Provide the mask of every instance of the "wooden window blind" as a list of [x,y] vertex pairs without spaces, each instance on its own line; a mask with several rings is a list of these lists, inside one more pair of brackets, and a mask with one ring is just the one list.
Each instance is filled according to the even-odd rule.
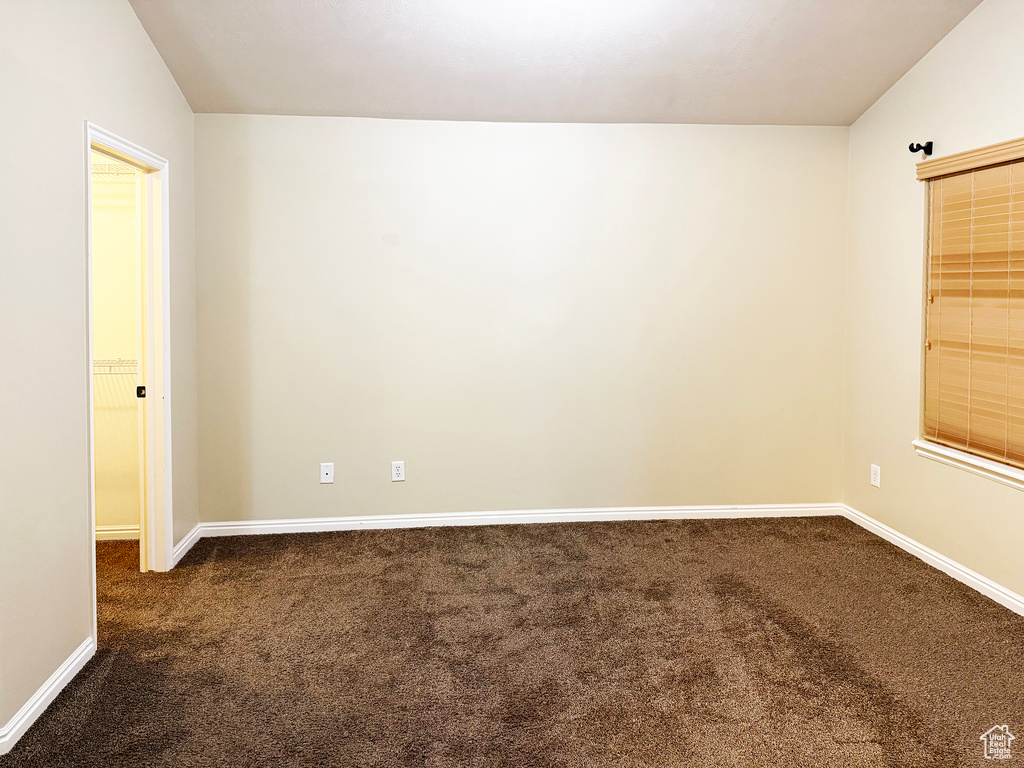
[[[992,161],[993,151],[1009,144],[924,163],[919,166],[919,177],[929,179],[929,219],[923,424],[925,439],[1024,469],[1024,142],[1013,142],[1020,147],[1019,158],[1006,161],[1007,154],[997,154],[999,165],[971,166]],[[929,169],[945,175],[929,176]]]

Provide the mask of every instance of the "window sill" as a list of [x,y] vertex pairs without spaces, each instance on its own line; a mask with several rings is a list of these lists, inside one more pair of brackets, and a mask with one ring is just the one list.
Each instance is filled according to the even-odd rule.
[[958,468],[1020,490],[1024,490],[1024,471],[995,461],[970,454],[966,452],[920,439],[912,442],[917,454],[946,465]]

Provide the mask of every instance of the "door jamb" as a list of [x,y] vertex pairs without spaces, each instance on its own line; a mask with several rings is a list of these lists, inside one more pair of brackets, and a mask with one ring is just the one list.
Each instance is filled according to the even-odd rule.
[[166,571],[173,567],[173,530],[171,426],[169,169],[168,160],[90,122],[85,124],[86,205],[86,320],[88,372],[89,482],[89,532],[92,555],[93,632],[95,640],[97,623],[96,609],[94,419],[92,368],[93,345],[92,334],[91,152],[95,147],[142,168],[147,214],[143,294],[147,326],[141,330],[144,354],[140,360],[139,376],[147,388],[147,396],[143,402],[145,458],[147,467],[146,520],[142,522],[147,534],[147,562],[151,570]]

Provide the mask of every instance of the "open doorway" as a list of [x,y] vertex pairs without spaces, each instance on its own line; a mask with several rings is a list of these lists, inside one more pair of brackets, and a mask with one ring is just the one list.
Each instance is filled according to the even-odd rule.
[[92,124],[87,124],[87,257],[89,281],[88,316],[90,459],[91,492],[90,524],[94,539],[139,539],[140,570],[169,570],[173,564],[170,429],[168,179],[167,161]]
[[[145,501],[145,447],[141,440],[143,412],[140,401],[144,386],[138,369],[141,355],[141,275],[143,252],[143,169],[92,148],[90,181],[93,422],[93,453],[95,496],[95,532],[97,540],[141,539]],[[145,559],[140,557],[140,566],[146,571]]]

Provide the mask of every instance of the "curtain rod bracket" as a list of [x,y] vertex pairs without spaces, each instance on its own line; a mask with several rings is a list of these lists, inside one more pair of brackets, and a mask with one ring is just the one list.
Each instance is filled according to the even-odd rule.
[[930,156],[933,152],[933,142],[929,140],[926,144],[914,143],[910,143],[909,148],[910,152],[914,153],[923,152],[925,156]]

